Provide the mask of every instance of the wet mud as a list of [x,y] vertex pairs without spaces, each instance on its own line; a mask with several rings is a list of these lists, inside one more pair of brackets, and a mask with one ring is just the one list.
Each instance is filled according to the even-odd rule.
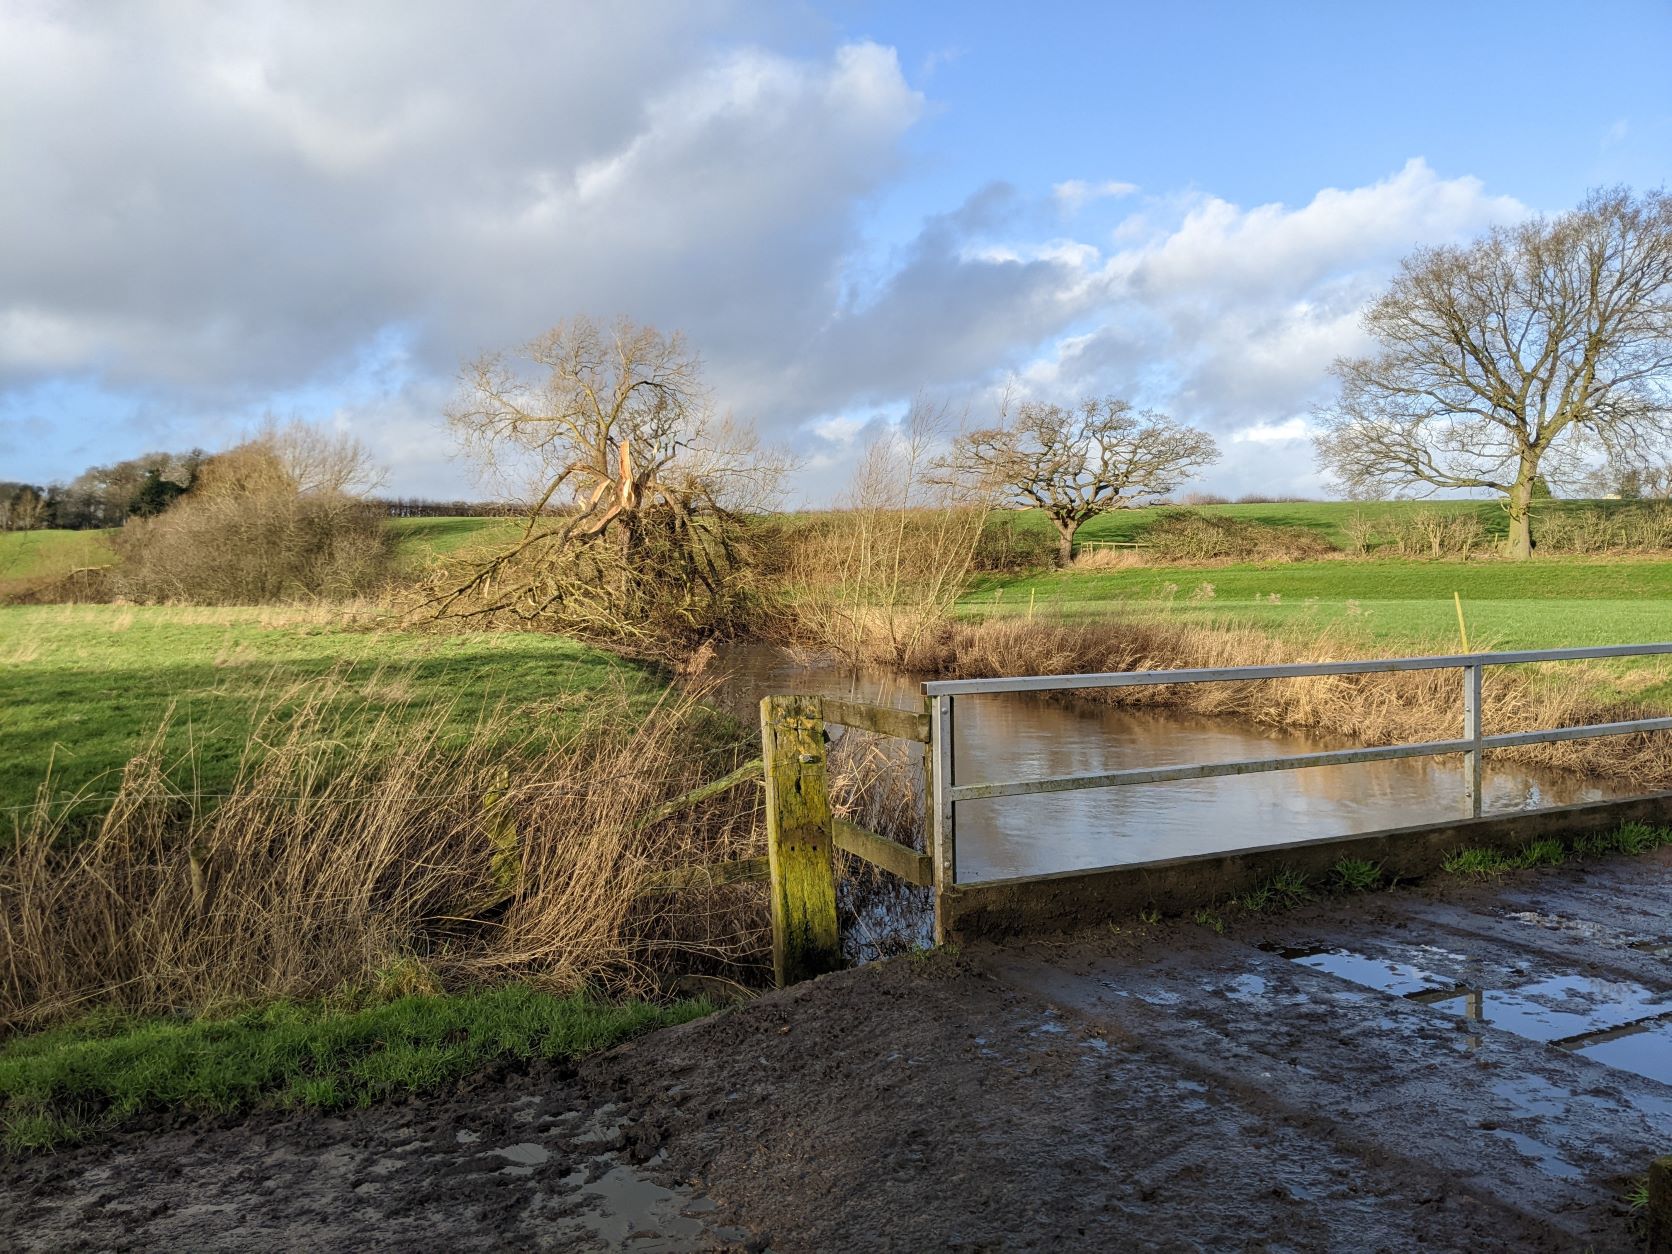
[[1180,922],[884,962],[832,976],[633,1043],[572,1070],[537,1069],[481,1079],[444,1096],[335,1117],[197,1123],[127,1134],[104,1146],[0,1165],[0,1228],[17,1249],[532,1248],[567,1250],[1631,1250],[1639,1244],[1623,1194],[1650,1158],[1672,1144],[1672,1089],[1663,1070],[1672,993],[1672,859],[1664,855],[1344,899],[1244,922],[1225,936]]

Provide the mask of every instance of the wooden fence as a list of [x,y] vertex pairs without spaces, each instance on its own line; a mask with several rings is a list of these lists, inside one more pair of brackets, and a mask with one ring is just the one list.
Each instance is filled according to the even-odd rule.
[[[660,874],[652,883],[653,892],[761,880],[770,880],[774,976],[780,987],[837,969],[842,965],[836,894],[835,849],[859,858],[911,883],[925,887],[933,883],[932,857],[833,814],[827,778],[828,725],[837,725],[928,745],[930,737],[928,714],[842,700],[809,696],[768,696],[760,702],[763,756],[646,816],[646,824],[764,774],[767,836],[767,856],[683,867]],[[925,798],[931,794],[929,754],[924,754]]]

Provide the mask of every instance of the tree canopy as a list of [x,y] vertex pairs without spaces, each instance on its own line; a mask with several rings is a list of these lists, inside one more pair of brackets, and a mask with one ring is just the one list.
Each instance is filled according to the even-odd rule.
[[1112,397],[1085,398],[1072,407],[1031,400],[1002,415],[999,425],[962,432],[940,465],[941,473],[981,485],[1003,504],[1041,509],[1057,528],[1060,563],[1072,559],[1074,534],[1085,521],[1105,511],[1155,502],[1168,495],[1202,468],[1218,460],[1218,448],[1211,436],[1156,412],[1136,412],[1127,401]]
[[1342,386],[1336,405],[1320,412],[1319,459],[1350,495],[1359,497],[1478,488],[1502,493],[1509,515],[1508,553],[1525,558],[1533,548],[1530,504],[1542,477],[1558,484],[1575,480],[1600,457],[1638,465],[1672,435],[1672,197],[1661,191],[1638,197],[1618,189],[1595,192],[1573,212],[1493,230],[1469,246],[1421,249],[1405,260],[1389,290],[1367,312],[1363,325],[1376,344],[1373,354],[1339,359],[1333,369]]

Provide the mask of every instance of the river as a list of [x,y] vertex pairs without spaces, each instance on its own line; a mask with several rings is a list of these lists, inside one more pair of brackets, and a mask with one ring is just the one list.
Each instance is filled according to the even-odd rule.
[[[1346,765],[1262,774],[961,802],[957,811],[958,880],[963,882],[1086,869],[1340,835],[1467,817],[1461,759],[1457,756]],[[1346,747],[1344,742],[1299,732],[1280,732],[1184,713],[1131,710],[1023,693],[958,698],[955,738],[956,778],[960,784],[1066,775],[1142,767],[1280,756]],[[919,681],[886,670],[860,670],[761,644],[743,642],[723,651],[713,672],[723,676],[720,703],[751,719],[762,695],[803,694],[839,697],[904,708],[922,708]],[[1495,762],[1487,755],[1483,801],[1484,812],[1497,813],[1629,796],[1629,789],[1598,780]],[[1434,739],[1456,734],[1455,729],[1435,728]]]

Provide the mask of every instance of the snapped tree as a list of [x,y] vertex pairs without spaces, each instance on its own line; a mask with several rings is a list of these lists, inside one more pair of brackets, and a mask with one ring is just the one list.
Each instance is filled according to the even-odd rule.
[[746,590],[740,559],[744,513],[770,502],[785,464],[781,457],[761,448],[751,432],[713,414],[701,383],[701,362],[680,337],[622,319],[606,329],[583,317],[560,324],[512,353],[489,353],[464,367],[460,399],[447,416],[465,449],[510,484],[520,478],[528,514],[519,536],[438,590],[429,604],[443,614],[514,614],[528,620],[542,619],[573,633],[657,650],[673,637],[700,638],[725,628]]
[[1057,530],[1059,565],[1072,560],[1075,533],[1087,520],[1111,510],[1156,502],[1220,456],[1212,437],[1160,413],[1135,411],[1127,401],[1109,397],[1082,399],[1074,408],[1034,400],[1018,405],[1013,419],[1006,410],[999,425],[962,432],[938,467],[942,475],[982,487],[1001,503],[1042,509]]
[[1332,368],[1342,385],[1336,405],[1319,413],[1318,459],[1350,495],[1360,497],[1482,487],[1502,494],[1509,520],[1506,552],[1517,559],[1530,556],[1533,544],[1531,504],[1543,479],[1559,484],[1576,479],[1599,456],[1637,465],[1672,434],[1672,197],[1658,190],[1639,197],[1619,189],[1595,192],[1574,212],[1497,228],[1469,246],[1422,249],[1404,261],[1390,289],[1366,312],[1364,326],[1377,345],[1373,355],[1339,359]]

